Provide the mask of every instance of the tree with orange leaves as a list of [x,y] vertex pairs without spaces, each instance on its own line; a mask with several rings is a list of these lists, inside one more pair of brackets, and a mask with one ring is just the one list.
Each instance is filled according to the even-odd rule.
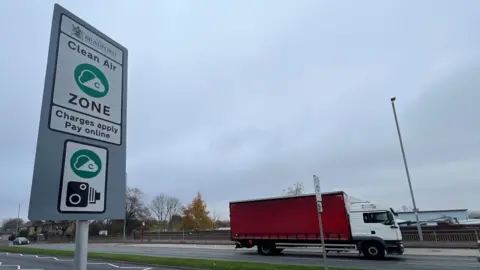
[[184,215],[182,218],[181,229],[192,230],[199,230],[212,229],[213,225],[213,221],[209,216],[209,211],[207,210],[207,206],[205,202],[202,197],[199,191],[196,196],[191,203],[187,205],[184,209]]

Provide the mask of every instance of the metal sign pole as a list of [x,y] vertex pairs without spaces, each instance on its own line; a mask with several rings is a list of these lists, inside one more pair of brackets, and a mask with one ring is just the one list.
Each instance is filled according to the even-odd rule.
[[77,220],[76,231],[75,249],[74,268],[76,270],[87,270],[88,250],[88,240],[89,224],[89,220]]
[[[318,213],[319,220],[320,234],[322,247],[323,249],[323,259],[325,264],[324,268],[327,270],[328,270],[328,267],[326,262],[327,258],[326,254],[326,250],[324,238],[323,229],[322,219],[321,212]],[[321,202],[320,203],[321,205]]]
[[318,217],[319,221],[319,226],[320,236],[323,252],[324,269],[328,270],[326,250],[324,237],[323,228],[322,216],[321,213],[323,212],[322,201],[320,185],[320,181],[318,177],[315,175],[313,176],[315,192],[317,204]]

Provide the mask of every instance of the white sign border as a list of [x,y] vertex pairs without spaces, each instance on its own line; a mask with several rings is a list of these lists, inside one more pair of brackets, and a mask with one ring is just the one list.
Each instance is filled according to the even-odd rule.
[[[64,16],[83,27],[83,25],[63,12],[60,17],[59,28],[57,34],[57,40],[55,56],[54,72],[53,77],[52,87],[49,105],[49,111],[48,126],[49,130],[54,132],[58,132],[71,135],[78,137],[90,139],[95,141],[104,142],[118,146],[122,145],[124,140],[123,135],[123,117],[124,93],[123,89],[125,85],[123,85],[124,80],[123,76],[125,75],[123,70],[124,68],[124,60],[122,54],[122,62],[121,64],[107,56],[103,53],[80,41],[73,37],[69,34],[62,31],[61,27]],[[67,108],[58,105],[53,102],[55,90],[56,77],[56,73],[58,61],[60,45],[60,37],[61,33],[62,33],[71,38],[80,42],[85,46],[104,56],[122,66],[122,86],[120,90],[121,99],[120,106],[120,110],[121,114],[120,119],[120,124],[81,112]],[[51,128],[51,119],[52,111],[54,106],[56,106],[73,111],[80,114],[89,116],[94,118],[100,120],[115,124],[120,126],[120,144],[108,141],[100,140],[93,138],[63,131]],[[113,44],[108,41],[108,44],[123,52],[120,48]]]

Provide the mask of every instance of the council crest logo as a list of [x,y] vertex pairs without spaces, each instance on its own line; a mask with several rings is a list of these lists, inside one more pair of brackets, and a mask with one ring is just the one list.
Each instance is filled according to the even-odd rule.
[[75,26],[73,23],[72,25],[72,29],[71,33],[78,38],[82,40],[83,40],[84,36],[84,34],[81,28],[79,27],[81,26]]

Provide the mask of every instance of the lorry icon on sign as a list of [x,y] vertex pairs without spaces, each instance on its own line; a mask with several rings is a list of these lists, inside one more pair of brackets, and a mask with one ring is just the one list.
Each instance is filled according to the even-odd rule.
[[102,168],[102,163],[100,159],[96,153],[92,151],[85,149],[81,149],[73,154],[70,160],[70,165],[73,172],[78,176],[82,178],[92,178],[97,176],[100,172]]
[[99,69],[94,66],[89,64],[84,63],[77,66],[74,71],[75,80],[79,88],[86,94],[91,97],[97,98],[101,98],[107,95],[109,88],[109,83],[106,77]]

